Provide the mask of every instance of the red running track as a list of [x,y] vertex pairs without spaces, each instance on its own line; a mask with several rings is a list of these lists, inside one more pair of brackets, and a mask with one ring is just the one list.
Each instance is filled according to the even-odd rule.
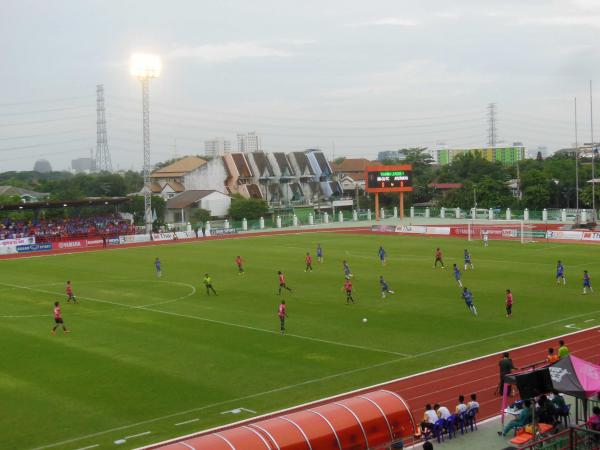
[[[476,393],[480,404],[479,421],[496,416],[501,412],[501,398],[495,392],[499,382],[499,374],[498,363],[504,351],[410,376],[310,403],[271,413],[262,416],[185,436],[168,441],[170,443],[236,427],[272,417],[279,416],[349,397],[374,390],[385,389],[396,392],[406,400],[416,422],[420,421],[427,403],[440,403],[452,410],[458,402],[458,396],[462,394],[468,399],[471,393]],[[522,367],[543,361],[550,346],[557,348],[558,338],[563,338],[571,354],[598,364],[600,357],[600,326],[559,336],[535,343],[508,350],[516,367]],[[164,441],[144,448],[151,449],[166,445]]]

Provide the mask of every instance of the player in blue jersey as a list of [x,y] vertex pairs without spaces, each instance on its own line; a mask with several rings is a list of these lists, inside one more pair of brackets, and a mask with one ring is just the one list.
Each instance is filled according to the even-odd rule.
[[458,264],[453,264],[453,271],[455,279],[460,287],[464,287],[462,285],[461,277],[461,273],[457,265]]
[[157,256],[154,263],[155,266],[156,276],[160,278],[162,276],[161,263],[160,259]]
[[584,270],[583,281],[583,290],[582,294],[587,294],[588,289],[590,293],[593,293],[593,289],[591,285],[591,278],[587,270]]
[[324,262],[323,261],[323,252],[322,248],[320,244],[318,244],[317,247],[316,251],[317,261],[320,263]]
[[471,291],[466,287],[464,287],[463,290],[462,294],[462,298],[464,299],[466,305],[475,316],[477,316],[477,311],[474,304],[473,303],[473,296]]
[[472,271],[474,269],[474,265],[472,263],[471,259],[471,255],[467,249],[465,249],[464,252],[464,270],[466,271],[468,267],[470,267]]
[[389,289],[389,287],[387,283],[384,279],[383,276],[380,276],[379,283],[380,283],[381,291],[381,296],[382,298],[386,298],[386,294],[388,293],[390,294],[394,294],[394,291]]
[[566,285],[566,278],[564,272],[564,267],[560,259],[557,263],[556,270],[556,283],[559,284],[562,279],[563,285]]
[[343,263],[343,268],[346,280],[347,279],[349,279],[354,276],[353,275],[346,260],[344,260]]
[[383,247],[381,246],[380,245],[378,252],[380,261],[382,265],[385,265],[386,263],[386,253]]

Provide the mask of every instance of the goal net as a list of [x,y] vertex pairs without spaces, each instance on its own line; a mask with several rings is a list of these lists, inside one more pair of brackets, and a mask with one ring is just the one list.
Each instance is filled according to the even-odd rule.
[[466,226],[469,241],[481,241],[484,243],[495,240],[515,240],[524,243],[529,243],[534,242],[535,230],[535,226],[524,221],[507,221],[500,221],[470,222]]

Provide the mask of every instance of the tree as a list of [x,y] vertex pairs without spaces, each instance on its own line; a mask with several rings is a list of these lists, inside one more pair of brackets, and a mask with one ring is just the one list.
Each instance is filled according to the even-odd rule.
[[264,200],[252,198],[247,199],[238,194],[233,196],[229,210],[229,216],[235,220],[240,220],[244,218],[249,219],[257,219],[265,215],[268,210],[268,205]]
[[[134,221],[136,225],[145,225],[145,210],[144,197],[140,195],[131,196],[131,202],[124,204],[121,208],[122,212],[127,212],[132,213],[134,217]],[[156,210],[157,221],[153,225],[159,225],[163,224],[166,210],[166,201],[161,197],[153,195],[151,199],[153,213]]]
[[210,220],[211,215],[210,211],[205,209],[199,208],[192,210],[190,218],[192,223],[196,224],[203,223],[204,223]]
[[346,157],[342,156],[340,157],[335,158],[333,162],[338,165],[340,164],[347,159]]
[[532,185],[523,189],[523,196],[522,201],[525,206],[530,209],[537,210],[541,210],[545,208],[549,205],[550,201],[550,190],[546,186],[542,185]]

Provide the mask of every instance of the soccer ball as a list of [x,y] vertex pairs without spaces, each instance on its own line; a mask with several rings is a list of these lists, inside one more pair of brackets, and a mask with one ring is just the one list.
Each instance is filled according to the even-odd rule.
[[367,323],[368,319],[367,321],[367,318],[363,318],[362,321],[363,323]]

